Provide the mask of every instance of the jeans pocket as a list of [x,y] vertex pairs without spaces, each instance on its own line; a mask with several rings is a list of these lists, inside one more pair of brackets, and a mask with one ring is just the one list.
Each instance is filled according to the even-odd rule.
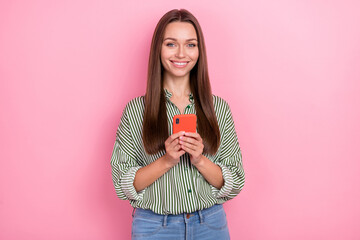
[[152,219],[143,218],[137,217],[136,216],[133,218],[132,227],[132,237],[149,237],[156,234],[157,233],[162,229],[162,222],[156,221]]
[[207,227],[214,230],[221,230],[227,228],[227,222],[226,215],[224,209],[220,209],[222,210],[216,212],[212,214],[207,216],[205,214],[204,218],[204,222]]

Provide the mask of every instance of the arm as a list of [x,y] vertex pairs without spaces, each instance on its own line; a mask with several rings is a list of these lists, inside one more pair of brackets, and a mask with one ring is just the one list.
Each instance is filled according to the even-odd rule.
[[186,132],[185,135],[180,137],[180,142],[181,146],[184,150],[190,154],[190,158],[191,162],[211,185],[219,189],[224,185],[224,181],[221,168],[206,157],[202,154],[204,146],[202,140],[201,136],[197,133]]
[[225,181],[224,186],[220,189],[213,189],[213,192],[217,198],[221,198],[225,200],[228,200],[233,198],[239,194],[243,187],[245,182],[245,176],[242,161],[242,156],[239,144],[231,111],[229,106],[225,101],[225,127],[223,135],[219,157],[214,160],[214,163],[222,169],[222,173]]
[[137,191],[141,191],[150,185],[180,161],[180,156],[186,152],[180,148],[179,141],[179,136],[183,136],[185,132],[179,132],[171,135],[165,142],[165,147],[166,153],[161,157],[155,161],[148,165],[140,169],[136,174],[134,182],[134,186]]
[[223,177],[221,168],[206,157],[202,154],[200,160],[196,163],[194,165],[207,181],[208,182],[213,186],[218,189],[221,189],[224,184],[224,179]]
[[135,176],[134,182],[133,184],[136,190],[136,191],[140,191],[144,189],[150,185],[154,182],[171,168],[171,165],[167,163],[165,155],[164,155],[158,159],[150,164],[138,170]]
[[142,198],[143,192],[137,192],[133,185],[133,181],[135,177],[136,172],[142,167],[136,160],[136,156],[134,150],[134,143],[131,135],[130,126],[127,113],[128,109],[128,106],[126,106],[123,112],[120,123],[117,130],[116,135],[116,139],[113,150],[111,160],[112,178],[116,193],[119,198],[126,200],[139,200]]
[[209,183],[212,187],[214,195],[218,198],[223,198],[226,200],[233,198],[240,192],[244,185],[245,178],[242,163],[242,157],[230,109],[226,103],[225,108],[225,127],[220,148],[219,158],[218,156],[213,162],[203,155],[203,146],[201,136],[197,133],[186,133],[184,137],[180,137],[180,143],[183,149],[190,154],[190,159],[192,163]]
[[180,132],[172,135],[165,141],[166,154],[150,164],[146,166],[140,165],[136,160],[136,155],[134,151],[134,144],[131,133],[127,112],[128,106],[126,106],[123,113],[120,124],[117,130],[115,142],[111,160],[113,183],[118,197],[125,200],[140,200],[144,193],[145,188],[150,185],[180,161],[180,156],[186,152],[180,148],[178,137],[184,135],[184,132]]

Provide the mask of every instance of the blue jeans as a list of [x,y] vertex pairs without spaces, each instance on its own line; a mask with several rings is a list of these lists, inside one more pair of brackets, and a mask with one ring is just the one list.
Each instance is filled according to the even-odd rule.
[[132,240],[194,240],[225,240],[230,239],[225,212],[222,205],[215,205],[207,209],[188,214],[187,213],[176,215],[160,215],[148,210],[137,208],[133,217],[132,228]]

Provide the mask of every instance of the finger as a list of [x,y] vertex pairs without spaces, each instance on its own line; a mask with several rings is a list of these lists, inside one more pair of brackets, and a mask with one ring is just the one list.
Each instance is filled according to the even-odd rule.
[[180,131],[180,132],[172,134],[169,138],[168,138],[170,142],[171,142],[180,137],[181,136],[182,136],[186,133],[184,131]]
[[191,137],[180,136],[179,139],[181,144],[181,142],[184,142],[190,143],[196,145],[200,142],[198,140]]
[[174,149],[178,144],[179,146],[179,141],[180,140],[176,139],[173,141],[169,144],[168,143],[168,147],[167,147],[169,150]]
[[194,146],[194,148],[203,148],[203,144],[202,141],[199,141],[193,138],[189,137],[180,137],[179,142],[179,144],[188,143]]
[[194,155],[196,152],[192,149],[184,145],[183,144],[182,149],[191,155]]
[[182,150],[178,152],[178,157],[183,156],[181,155],[185,154],[186,151],[184,150]]
[[189,132],[185,132],[185,134],[183,135],[187,136],[197,139],[198,141],[202,140],[201,136],[197,133]]
[[181,150],[181,146],[182,145],[178,144],[173,148],[176,152],[177,151]]
[[193,151],[197,151],[199,149],[196,145],[189,143],[184,142],[180,144],[183,149],[189,149]]
[[179,145],[179,141],[177,138],[176,141],[175,139],[169,147],[168,146],[168,151],[173,151],[178,152],[176,151],[182,150],[181,145],[180,143]]

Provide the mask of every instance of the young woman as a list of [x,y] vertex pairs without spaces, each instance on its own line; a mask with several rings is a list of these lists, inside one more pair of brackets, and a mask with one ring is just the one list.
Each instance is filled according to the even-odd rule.
[[[169,11],[160,20],[156,27],[152,41],[149,62],[146,94],[131,100],[125,107],[117,132],[111,161],[113,181],[118,198],[129,200],[134,209],[132,228],[132,239],[230,239],[226,217],[222,204],[226,201],[235,197],[244,186],[244,173],[242,165],[242,158],[229,105],[221,98],[212,94],[208,74],[204,37],[197,19],[189,12],[183,9]],[[173,116],[179,114],[197,114],[197,133],[185,132],[172,133],[172,124]]]

